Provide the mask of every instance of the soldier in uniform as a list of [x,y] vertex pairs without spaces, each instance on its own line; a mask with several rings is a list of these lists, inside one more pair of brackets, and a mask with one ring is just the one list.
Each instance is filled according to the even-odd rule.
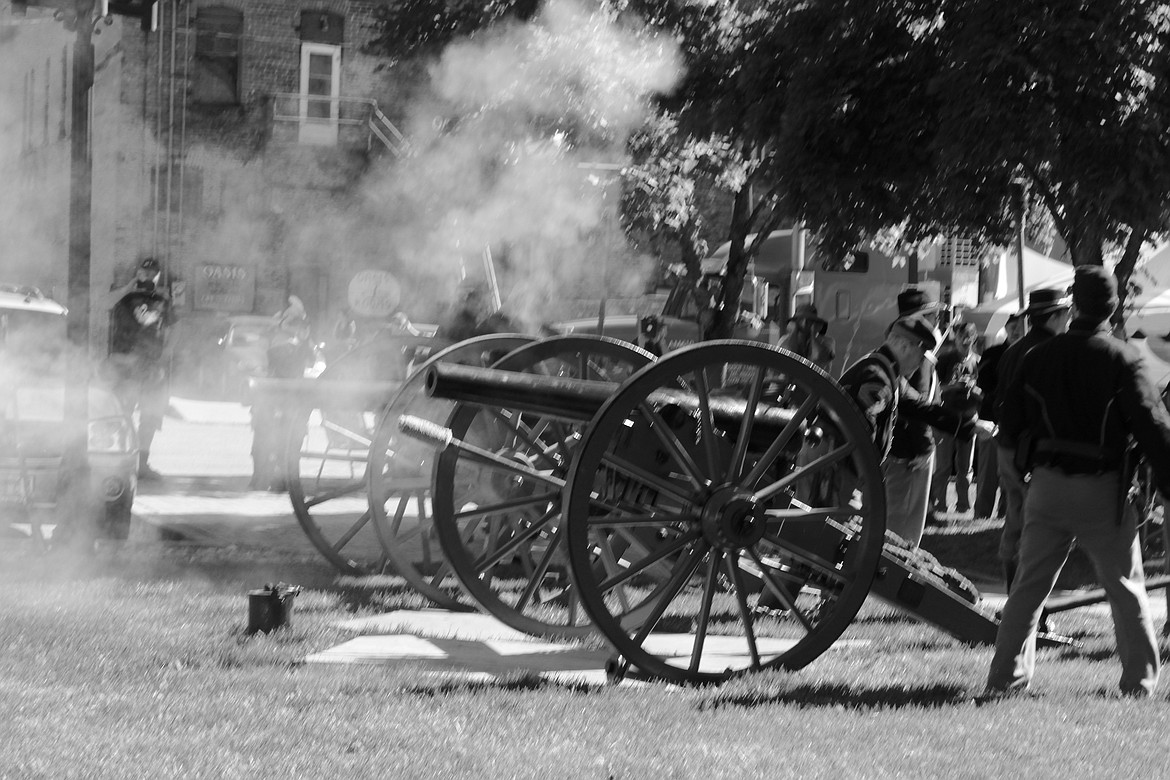
[[[1024,356],[1034,348],[1066,330],[1068,326],[1071,301],[1065,289],[1045,288],[1029,292],[1028,306],[1021,312],[1027,319],[1029,330],[1022,338],[1006,350],[1000,361],[995,399],[996,419],[1001,415],[1007,388],[1015,377]],[[996,463],[1003,500],[1005,519],[998,552],[1003,568],[1005,584],[1009,591],[1018,565],[1018,546],[1023,523],[1024,481],[1015,457],[1016,443],[1004,430],[1000,430],[995,439],[997,450]]]
[[[982,393],[979,412],[980,418],[995,423],[998,419],[996,400],[997,388],[1000,381],[1000,363],[1008,348],[1023,337],[1025,324],[1022,313],[1010,315],[1005,326],[1005,340],[988,348],[980,356],[977,384]],[[999,488],[997,457],[998,448],[993,439],[978,442],[976,447],[977,469],[977,484],[974,511],[974,518],[989,518],[996,514],[996,499]],[[1001,497],[998,513],[1000,517],[1004,516],[1004,501]]]
[[843,373],[839,381],[844,390],[857,402],[870,424],[882,461],[887,501],[888,529],[915,547],[921,542],[925,513],[925,494],[921,495],[922,512],[909,512],[904,482],[890,478],[891,470],[897,470],[904,465],[892,455],[897,444],[898,430],[908,425],[944,430],[969,440],[978,430],[989,435],[990,425],[923,397],[911,383],[942,341],[940,332],[927,317],[919,313],[897,319],[891,326],[882,346],[862,358]]
[[[907,535],[903,537],[915,547],[920,542],[927,519],[931,483],[935,460],[935,440],[931,427],[968,438],[972,435],[974,419],[964,422],[963,418],[938,404],[939,394],[938,380],[932,356],[915,371],[906,374],[906,387],[899,405],[899,414],[895,421],[889,455],[883,466],[890,501],[887,509],[893,525],[900,525]],[[932,326],[938,326],[942,306],[922,288],[910,287],[897,295],[899,319],[921,314]]]
[[1154,694],[1161,666],[1150,614],[1134,513],[1123,510],[1129,479],[1126,454],[1134,440],[1151,464],[1161,496],[1170,494],[1170,418],[1145,372],[1138,350],[1110,334],[1109,320],[1119,301],[1114,277],[1099,265],[1078,267],[1072,289],[1073,320],[1067,333],[1054,336],[1026,354],[1001,403],[1001,430],[1021,448],[1031,441],[1025,462],[1032,474],[1025,500],[1018,570],[1002,616],[982,702],[1028,690],[1034,673],[1036,631],[1044,603],[1050,594],[1072,546],[1075,542],[1090,557],[1110,605],[1122,670],[1119,686],[1123,695],[1146,698]]

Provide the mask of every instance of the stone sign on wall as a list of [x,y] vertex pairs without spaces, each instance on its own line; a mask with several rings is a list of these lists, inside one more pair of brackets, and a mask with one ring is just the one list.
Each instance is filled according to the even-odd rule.
[[226,264],[205,264],[197,266],[194,278],[194,309],[199,310],[208,310],[233,313],[248,313],[253,311],[256,282],[254,269],[250,266]]

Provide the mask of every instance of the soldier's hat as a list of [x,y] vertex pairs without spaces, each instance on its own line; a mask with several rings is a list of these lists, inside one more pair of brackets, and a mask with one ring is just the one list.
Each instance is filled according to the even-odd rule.
[[916,287],[911,287],[904,290],[897,295],[898,316],[900,318],[918,314],[936,311],[941,308],[941,304],[933,299],[926,290]]
[[1027,316],[1032,316],[1044,314],[1071,307],[1072,299],[1066,290],[1058,288],[1043,288],[1029,292],[1028,305],[1021,313]]

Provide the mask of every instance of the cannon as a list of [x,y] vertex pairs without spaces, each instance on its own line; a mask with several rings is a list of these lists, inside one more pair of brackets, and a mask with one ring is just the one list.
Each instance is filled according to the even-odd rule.
[[[824,372],[789,352],[751,342],[718,341],[685,348],[653,362],[594,371],[580,344],[528,344],[489,368],[443,364],[428,366],[423,382],[430,397],[456,403],[445,422],[403,414],[396,422],[401,431],[435,448],[431,489],[433,520],[444,555],[466,592],[503,622],[534,634],[578,636],[599,631],[616,651],[615,674],[626,670],[677,682],[702,684],[754,669],[803,667],[833,645],[871,593],[974,645],[994,641],[997,619],[979,608],[979,594],[962,577],[886,535],[884,493],[879,461],[867,424],[852,400]],[[540,350],[557,358],[550,363],[530,359]]]

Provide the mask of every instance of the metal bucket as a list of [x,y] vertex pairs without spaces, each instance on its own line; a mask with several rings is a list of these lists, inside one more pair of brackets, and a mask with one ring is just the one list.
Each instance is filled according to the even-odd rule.
[[295,598],[302,588],[281,583],[274,585],[270,584],[261,589],[249,591],[249,617],[247,633],[252,634],[259,632],[267,633],[279,628],[291,626],[291,620]]

